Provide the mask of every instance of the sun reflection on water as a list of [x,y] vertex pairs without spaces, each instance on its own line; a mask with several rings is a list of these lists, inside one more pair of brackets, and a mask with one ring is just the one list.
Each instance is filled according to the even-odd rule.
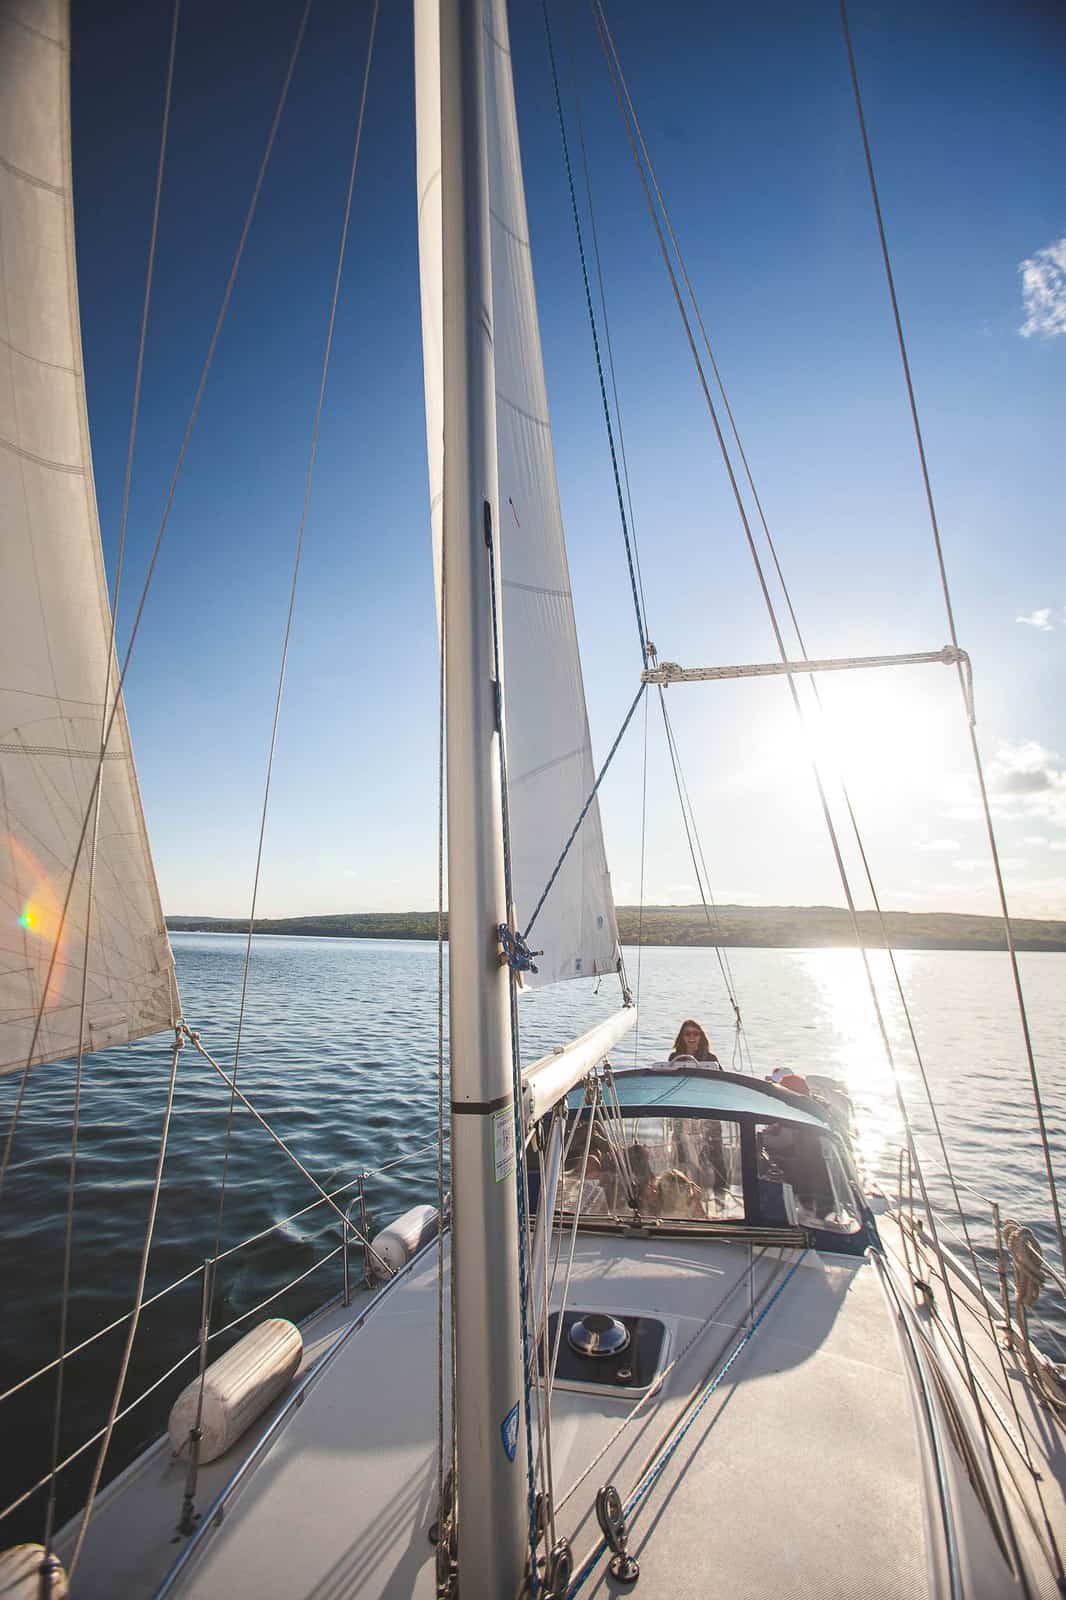
[[[833,1062],[824,1069],[843,1079],[855,1106],[855,1149],[860,1168],[868,1177],[888,1178],[904,1133],[896,1102],[894,1082],[860,953],[853,949],[820,949],[795,953],[797,964],[807,979],[815,1010],[810,1023],[817,1030],[820,1045]],[[905,1025],[886,953],[869,951],[868,957],[898,1071],[905,1070],[910,1051],[903,1052],[900,1035],[906,1038]],[[912,957],[908,951],[896,954],[896,962],[905,990]]]

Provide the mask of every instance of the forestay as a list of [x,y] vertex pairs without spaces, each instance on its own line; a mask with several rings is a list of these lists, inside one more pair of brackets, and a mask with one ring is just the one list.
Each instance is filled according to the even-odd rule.
[[[502,569],[507,758],[514,893],[519,928],[526,926],[595,781],[552,445],[532,272],[504,0],[484,0],[484,20],[499,498],[496,522]],[[440,99],[437,0],[415,0],[419,240],[424,366],[432,528],[439,593],[444,450]],[[617,930],[597,802],[593,802],[532,932],[531,943],[542,951],[533,985],[614,970],[617,964]]]
[[[91,1050],[159,1031],[179,1016],[173,964],[151,861],[124,710],[119,707],[102,765],[99,760],[105,697],[117,684],[89,443],[76,283],[71,192],[67,7],[63,0],[0,0],[0,528],[4,545],[0,594],[0,1072],[78,1052],[83,970],[88,966],[83,1046]],[[74,865],[98,767],[102,780],[90,937],[86,948],[93,822]]]

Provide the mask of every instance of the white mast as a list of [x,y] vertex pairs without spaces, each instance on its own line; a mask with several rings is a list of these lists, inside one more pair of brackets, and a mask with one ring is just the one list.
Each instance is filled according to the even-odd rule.
[[452,1218],[452,1267],[456,1312],[456,1388],[459,1587],[465,1600],[516,1596],[524,1575],[528,1522],[518,1278],[518,1233],[514,1188],[512,1048],[507,970],[499,964],[497,928],[506,918],[487,518],[496,537],[498,502],[491,272],[481,0],[441,0],[439,13],[442,153],[444,388],[444,571],[446,610]]

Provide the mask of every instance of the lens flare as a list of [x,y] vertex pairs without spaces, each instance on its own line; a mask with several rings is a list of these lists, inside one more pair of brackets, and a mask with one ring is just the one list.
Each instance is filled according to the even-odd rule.
[[43,985],[50,965],[52,972],[46,1006],[49,1010],[60,1001],[67,969],[63,958],[68,929],[62,927],[62,901],[46,872],[29,850],[12,833],[4,836],[0,851],[8,854],[13,870],[15,902],[19,909],[16,920],[18,928],[29,937],[24,945],[32,961],[32,968]]

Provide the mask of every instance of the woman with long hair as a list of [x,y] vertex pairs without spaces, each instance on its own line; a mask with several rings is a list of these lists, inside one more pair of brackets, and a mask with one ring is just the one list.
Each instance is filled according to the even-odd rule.
[[682,1022],[669,1057],[670,1062],[682,1057],[687,1057],[702,1063],[708,1063],[720,1068],[721,1064],[712,1050],[708,1037],[700,1024],[691,1018]]

